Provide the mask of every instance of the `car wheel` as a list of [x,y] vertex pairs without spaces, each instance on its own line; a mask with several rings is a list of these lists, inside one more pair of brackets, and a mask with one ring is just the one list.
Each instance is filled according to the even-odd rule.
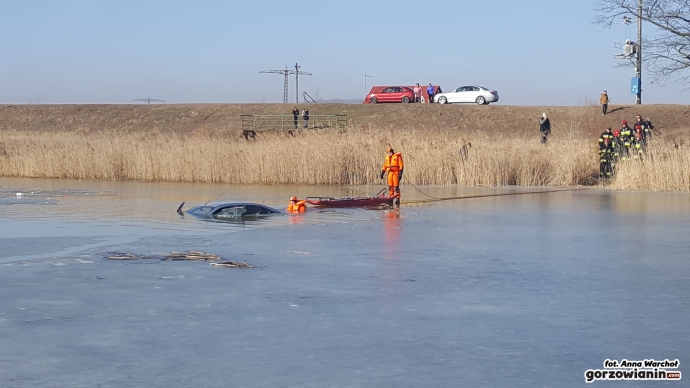
[[376,104],[378,101],[376,97],[371,97],[370,99],[370,103],[372,104]]
[[446,104],[447,102],[447,98],[445,96],[441,96],[438,100],[438,103],[441,104]]
[[483,96],[479,96],[478,98],[477,96],[476,103],[479,105],[484,105],[486,102],[485,98]]
[[402,99],[402,103],[409,103],[410,99],[407,97],[403,97]]

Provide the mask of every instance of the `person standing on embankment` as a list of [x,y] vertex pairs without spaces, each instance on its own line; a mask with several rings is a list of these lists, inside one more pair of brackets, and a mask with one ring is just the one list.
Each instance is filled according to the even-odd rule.
[[398,205],[400,204],[400,194],[399,183],[403,176],[404,165],[402,155],[401,153],[395,153],[393,149],[389,147],[379,179],[383,179],[385,174],[388,173],[388,178],[387,180],[389,188],[389,197],[394,198]]
[[308,128],[309,118],[309,112],[308,108],[304,108],[306,109],[303,109],[302,114],[304,122],[304,128]]
[[428,99],[427,103],[433,103],[434,96],[435,92],[435,89],[431,82],[427,88]]
[[292,112],[293,116],[294,124],[294,128],[297,129],[298,127],[299,118],[300,112],[298,108],[296,107],[294,107]]
[[413,87],[414,101],[412,102],[416,103],[419,103],[421,99],[421,88],[418,82],[414,88]]
[[610,100],[610,98],[609,98],[606,90],[604,90],[600,97],[600,103],[602,106],[602,115],[606,115],[607,111],[608,104]]

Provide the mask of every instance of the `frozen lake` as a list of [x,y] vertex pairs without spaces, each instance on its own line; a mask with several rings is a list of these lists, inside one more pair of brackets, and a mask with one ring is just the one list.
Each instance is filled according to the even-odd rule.
[[[619,193],[593,189],[436,202],[407,202],[399,211],[352,209],[316,212],[245,223],[206,222],[174,213],[183,200],[190,206],[212,199],[254,201],[282,209],[291,195],[343,196],[377,192],[377,187],[264,186],[0,179],[0,387],[437,387],[546,387],[584,385],[584,370],[601,368],[604,359],[679,359],[682,373],[690,361],[690,194]],[[106,261],[110,252],[158,254],[193,250],[255,265],[253,269],[220,268],[198,261]],[[438,197],[525,191],[519,188],[501,190],[422,187],[423,192]],[[598,382],[615,387],[666,386],[659,382]],[[428,198],[408,186],[402,186],[403,202]],[[683,387],[683,381],[664,384]]]

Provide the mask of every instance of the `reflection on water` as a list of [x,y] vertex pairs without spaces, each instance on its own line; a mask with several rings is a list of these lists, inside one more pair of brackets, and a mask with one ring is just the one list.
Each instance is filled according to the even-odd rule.
[[[605,358],[671,359],[690,360],[690,340],[685,333],[690,317],[690,240],[690,198],[687,194],[627,193],[591,189],[437,202],[403,185],[403,206],[398,209],[309,209],[307,213],[233,222],[182,217],[174,211],[185,200],[190,206],[215,201],[259,202],[283,210],[289,197],[361,195],[378,191],[376,187],[261,186],[0,179],[0,238],[0,339],[0,375],[7,386],[166,386],[384,386],[540,386],[582,384],[585,369],[600,367]],[[247,271],[191,263],[150,260],[118,261],[102,259],[109,251],[154,256],[174,252],[200,251],[258,267]],[[426,194],[438,197],[524,192],[526,188],[495,189],[420,187]],[[646,386],[630,381],[625,387]]]

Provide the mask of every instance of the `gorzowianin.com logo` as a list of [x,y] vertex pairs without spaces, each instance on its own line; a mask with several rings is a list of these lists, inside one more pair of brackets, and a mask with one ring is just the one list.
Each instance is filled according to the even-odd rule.
[[642,361],[631,361],[624,359],[622,361],[606,359],[603,364],[604,369],[587,369],[584,374],[586,383],[591,383],[598,380],[681,380],[681,371],[675,370],[679,368],[679,359],[671,361],[667,359],[662,361],[658,361],[653,359],[646,359]]

